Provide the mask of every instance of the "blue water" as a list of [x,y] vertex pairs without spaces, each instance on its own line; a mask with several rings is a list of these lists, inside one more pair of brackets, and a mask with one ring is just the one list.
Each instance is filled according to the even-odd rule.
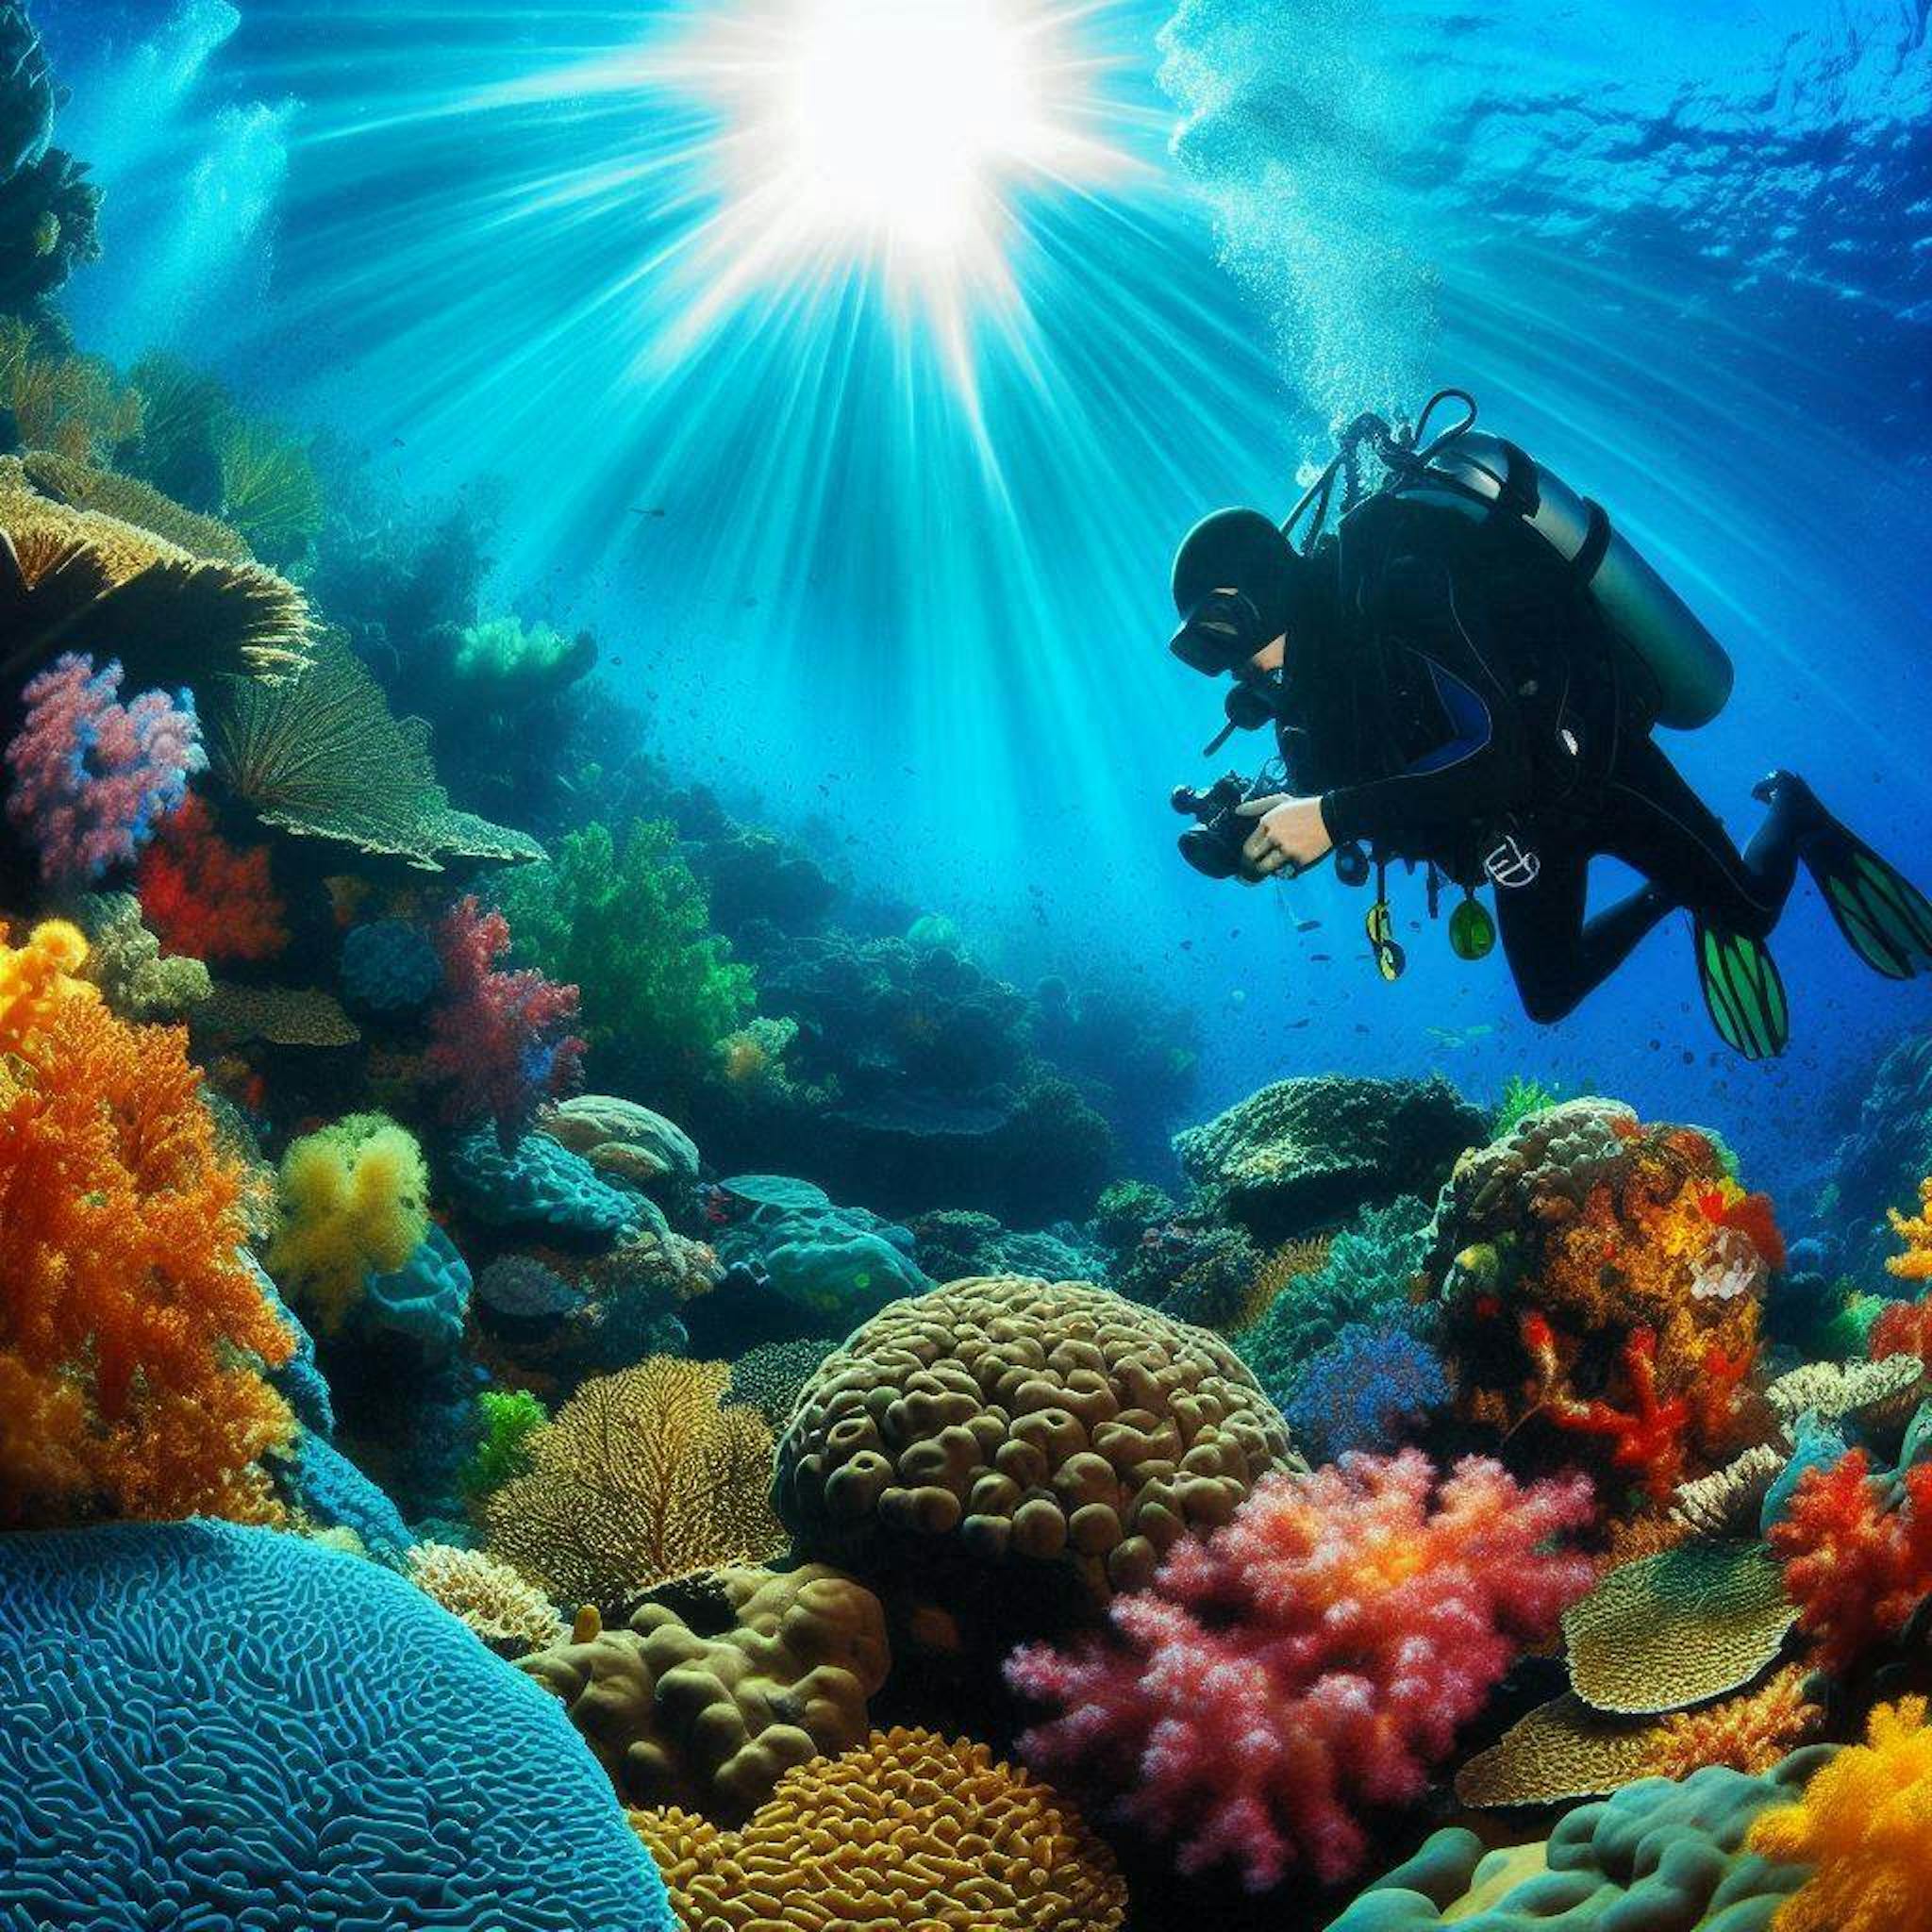
[[974,949],[1021,984],[1055,969],[1106,974],[1198,1014],[1204,1055],[1196,1114],[1289,1072],[1442,1070],[1480,1095],[1516,1070],[1721,1126],[1786,1198],[1801,1190],[1884,1045],[1932,1017],[1932,995],[1865,976],[1803,887],[1775,942],[1796,1009],[1791,1053],[1765,1068],[1728,1056],[1699,1011],[1685,930],[1674,921],[1570,1023],[1540,1030],[1523,1021],[1501,962],[1457,963],[1440,933],[1406,932],[1412,970],[1384,988],[1358,942],[1364,902],[1324,876],[1252,893],[1194,879],[1174,858],[1169,786],[1204,777],[1216,695],[1165,658],[1167,559],[1195,515],[1224,501],[1285,508],[1336,421],[1365,406],[1411,408],[1441,381],[1473,388],[1487,420],[1607,504],[1734,651],[1738,695],[1716,724],[1670,749],[1741,836],[1755,777],[1788,762],[1889,854],[1932,871],[1932,701],[1923,669],[1932,413],[1932,70],[1924,7],[1894,0],[1578,6],[1253,0],[1097,4],[1058,19],[1046,88],[1105,152],[1001,181],[989,274],[903,288],[877,258],[789,252],[733,221],[753,127],[714,37],[771,9],[716,4],[600,6],[44,1],[35,9],[73,96],[60,133],[108,187],[104,257],[63,303],[85,344],[125,359],[157,345],[187,349],[277,416],[336,434],[410,497],[493,503],[495,591],[531,615],[598,629],[612,687],[649,708],[664,758],[749,815],[797,832],[846,874],[958,919]]

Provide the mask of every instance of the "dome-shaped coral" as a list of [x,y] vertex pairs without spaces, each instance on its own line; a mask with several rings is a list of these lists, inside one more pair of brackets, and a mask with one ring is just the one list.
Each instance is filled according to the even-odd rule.
[[197,1522],[0,1539],[0,1923],[83,1932],[148,1932],[163,1923],[218,1932],[305,1932],[329,1924],[380,1932],[671,1932],[663,1889],[591,1759],[555,1705],[395,1574],[293,1536]]
[[1116,1591],[1144,1586],[1162,1554],[1189,1529],[1225,1523],[1261,1474],[1294,1462],[1285,1425],[1252,1377],[1223,1341],[1091,1285],[993,1276],[962,1281],[888,1306],[824,1363],[803,1391],[780,1449],[774,1496],[801,1550],[872,1575],[875,1567],[909,1560],[933,1588],[947,1556],[979,1566],[1019,1558],[1074,1584],[1091,1610]]
[[1109,1853],[1058,1793],[1022,1770],[996,1761],[982,1744],[947,1740],[924,1731],[895,1729],[853,1751],[791,1770],[741,1832],[721,1833],[677,1811],[633,1814],[638,1831],[661,1855],[684,1923],[708,1932],[839,1932],[853,1926],[916,1926],[941,1932],[1116,1932],[1124,1918],[1126,1895]]

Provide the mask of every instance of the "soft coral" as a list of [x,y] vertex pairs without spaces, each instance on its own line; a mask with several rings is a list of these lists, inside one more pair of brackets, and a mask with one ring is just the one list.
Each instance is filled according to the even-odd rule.
[[1413,1449],[1391,1459],[1353,1454],[1316,1473],[1265,1477],[1229,1524],[1208,1540],[1176,1543],[1147,1591],[1115,1600],[1113,1642],[1091,1638],[1065,1654],[1039,1646],[1020,1650],[1007,1667],[1015,1688],[1063,1711],[1021,1740],[1031,1761],[1128,1786],[1120,1809],[1137,1825],[1178,1838],[1184,1871],[1238,1858],[1251,1886],[1263,1889],[1301,1863],[1330,1882],[1355,1870],[1368,1847],[1360,1809],[1413,1802],[1524,1644],[1541,1641],[1591,1578],[1588,1561],[1551,1551],[1551,1539],[1589,1518],[1589,1489],[1580,1478],[1520,1486],[1493,1460],[1467,1457],[1444,1477]]
[[170,953],[206,961],[269,959],[285,950],[291,937],[283,922],[285,908],[272,883],[270,849],[265,845],[239,848],[220,835],[207,803],[192,792],[159,824],[155,841],[142,854],[136,885],[145,921]]

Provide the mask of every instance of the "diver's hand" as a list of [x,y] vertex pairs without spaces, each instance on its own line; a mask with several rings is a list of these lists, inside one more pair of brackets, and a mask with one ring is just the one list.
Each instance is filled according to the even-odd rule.
[[1299,798],[1284,792],[1244,802],[1236,808],[1241,816],[1259,820],[1243,845],[1243,859],[1258,877],[1268,877],[1285,871],[1299,873],[1319,862],[1330,851],[1332,842],[1324,820],[1319,798]]

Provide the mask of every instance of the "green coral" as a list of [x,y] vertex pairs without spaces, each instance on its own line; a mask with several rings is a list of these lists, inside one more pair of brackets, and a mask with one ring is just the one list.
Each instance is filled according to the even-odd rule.
[[1507,1137],[1524,1119],[1558,1103],[1560,1095],[1539,1079],[1512,1074],[1507,1077],[1496,1108],[1491,1136],[1493,1141]]
[[422,870],[436,871],[455,860],[519,861],[541,858],[543,849],[528,836],[456,809],[437,779],[429,752],[429,729],[420,719],[395,719],[379,686],[350,650],[335,641],[321,647],[302,677],[274,687],[251,679],[227,679],[208,718],[208,746],[214,774],[265,824],[298,837],[337,843],[367,855],[398,858]]
[[549,1411],[538,1397],[524,1390],[486,1390],[476,1398],[480,1432],[476,1447],[459,1474],[458,1481],[464,1496],[479,1502],[508,1481],[527,1473],[531,1465],[529,1447],[531,1438],[550,1421]]
[[207,966],[197,958],[163,957],[158,939],[142,923],[139,900],[129,892],[83,895],[72,909],[75,922],[88,937],[90,951],[83,973],[99,988],[111,1008],[123,1018],[143,1022],[178,1020],[209,998],[213,987]]
[[587,632],[569,637],[545,624],[525,625],[513,615],[489,620],[461,630],[450,667],[458,678],[520,691],[533,691],[564,686],[587,673],[595,659],[595,644]]
[[1432,1220],[1429,1205],[1414,1197],[1403,1197],[1384,1208],[1366,1209],[1335,1240],[1322,1268],[1289,1284],[1253,1328],[1236,1340],[1233,1346],[1278,1405],[1292,1398],[1312,1359],[1350,1324],[1373,1324],[1410,1306],[1412,1284],[1426,1257]]
[[525,871],[504,881],[499,896],[516,935],[518,960],[580,989],[582,1016],[597,1084],[645,1094],[675,1114],[681,1102],[715,1074],[720,1044],[747,1019],[754,1004],[751,969],[732,959],[727,942],[710,931],[707,893],[678,850],[675,830],[665,822],[635,822],[619,840],[606,824],[593,822],[561,841],[553,862]]
[[236,414],[221,425],[214,435],[214,453],[220,482],[220,518],[241,533],[260,558],[282,568],[302,559],[323,526],[325,498],[305,443],[268,423]]

